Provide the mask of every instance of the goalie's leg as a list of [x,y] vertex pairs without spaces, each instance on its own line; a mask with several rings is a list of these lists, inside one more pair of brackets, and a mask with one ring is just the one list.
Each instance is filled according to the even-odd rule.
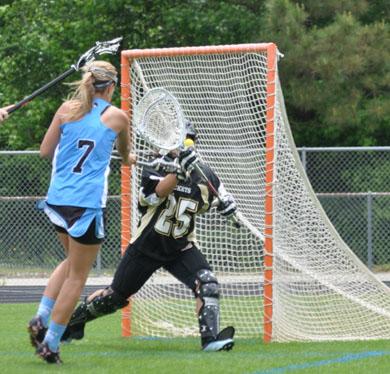
[[164,268],[193,291],[196,298],[196,311],[198,318],[202,349],[206,351],[213,351],[228,350],[232,348],[234,344],[233,338],[234,334],[234,327],[228,327],[219,332],[219,319],[220,315],[219,300],[220,295],[218,282],[211,269],[205,257],[194,244],[191,248],[183,250],[178,258],[170,264],[164,265]]
[[61,340],[64,341],[68,341],[74,339],[78,340],[83,338],[85,325],[88,322],[105,315],[111,314],[128,305],[128,300],[119,295],[110,288],[110,287],[96,291],[96,292],[91,295],[75,309],[64,333]]
[[234,344],[233,337],[235,332],[233,327],[228,327],[219,332],[220,307],[219,306],[219,285],[217,279],[211,271],[207,269],[204,269],[197,272],[196,277],[197,286],[196,291],[197,297],[197,302],[200,307],[198,313],[199,325],[202,343],[202,349],[205,351],[213,351],[230,350]]
[[197,271],[196,278],[197,287],[196,292],[197,296],[199,328],[202,339],[202,345],[208,342],[216,339],[219,329],[219,286],[217,280],[211,271],[208,269]]

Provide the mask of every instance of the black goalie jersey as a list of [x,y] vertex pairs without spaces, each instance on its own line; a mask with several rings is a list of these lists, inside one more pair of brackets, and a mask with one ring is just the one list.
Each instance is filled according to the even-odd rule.
[[[144,167],[143,171],[138,205],[141,215],[137,230],[131,241],[138,249],[147,255],[158,260],[170,260],[175,258],[179,252],[185,249],[189,244],[195,240],[194,226],[195,220],[195,215],[203,213],[209,210],[214,197],[209,190],[207,186],[194,171],[186,181],[179,181],[174,191],[167,198],[161,198],[156,195],[155,189],[160,180],[166,175],[150,168]],[[221,184],[218,178],[206,164],[200,164],[200,166],[212,184],[217,190]]]

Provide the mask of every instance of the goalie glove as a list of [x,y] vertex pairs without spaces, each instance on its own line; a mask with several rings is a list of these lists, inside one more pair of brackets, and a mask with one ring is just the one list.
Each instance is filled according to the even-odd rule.
[[177,158],[173,159],[169,157],[166,156],[159,159],[158,160],[158,164],[156,170],[161,170],[168,174],[173,173],[177,173],[177,171],[181,169],[180,168]]
[[230,217],[236,212],[237,208],[236,203],[232,195],[227,193],[223,196],[220,197],[218,206],[217,207],[217,211],[223,216],[227,218]]
[[177,175],[178,179],[182,180],[186,180],[193,170],[196,164],[199,163],[199,158],[197,154],[194,149],[193,147],[183,150],[179,153],[178,158],[180,166],[180,171],[177,172]]
[[162,171],[168,174],[171,173],[177,173],[180,168],[179,163],[178,165],[177,159],[173,159],[165,156],[154,160],[154,161],[150,163],[150,166],[154,168],[157,171]]

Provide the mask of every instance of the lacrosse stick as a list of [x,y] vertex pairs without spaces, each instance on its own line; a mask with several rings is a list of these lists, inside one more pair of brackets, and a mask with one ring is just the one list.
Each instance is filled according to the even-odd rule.
[[30,95],[23,99],[7,110],[9,114],[15,111],[25,105],[44,92],[73,73],[77,71],[89,62],[94,61],[97,56],[103,54],[116,54],[118,51],[122,37],[120,37],[110,41],[100,42],[96,42],[96,45],[79,57],[78,61],[74,64],[66,71],[59,76],[35,91]]
[[[180,148],[193,146],[193,141],[189,139],[185,140],[185,118],[179,103],[175,97],[166,90],[162,88],[153,88],[148,91],[135,108],[133,119],[137,134],[150,146],[158,150],[161,154],[165,154],[173,150]],[[208,179],[199,166],[195,164],[195,169],[198,174],[207,184],[214,195],[220,200],[220,196],[218,192]],[[235,214],[230,217],[234,221],[234,226],[238,228],[241,226]]]

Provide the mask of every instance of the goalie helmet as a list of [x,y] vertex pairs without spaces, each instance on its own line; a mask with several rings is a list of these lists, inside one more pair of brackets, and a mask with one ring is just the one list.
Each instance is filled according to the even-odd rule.
[[188,138],[192,139],[195,143],[197,139],[197,133],[194,126],[193,125],[188,119],[185,124],[185,133],[186,133],[185,137]]

